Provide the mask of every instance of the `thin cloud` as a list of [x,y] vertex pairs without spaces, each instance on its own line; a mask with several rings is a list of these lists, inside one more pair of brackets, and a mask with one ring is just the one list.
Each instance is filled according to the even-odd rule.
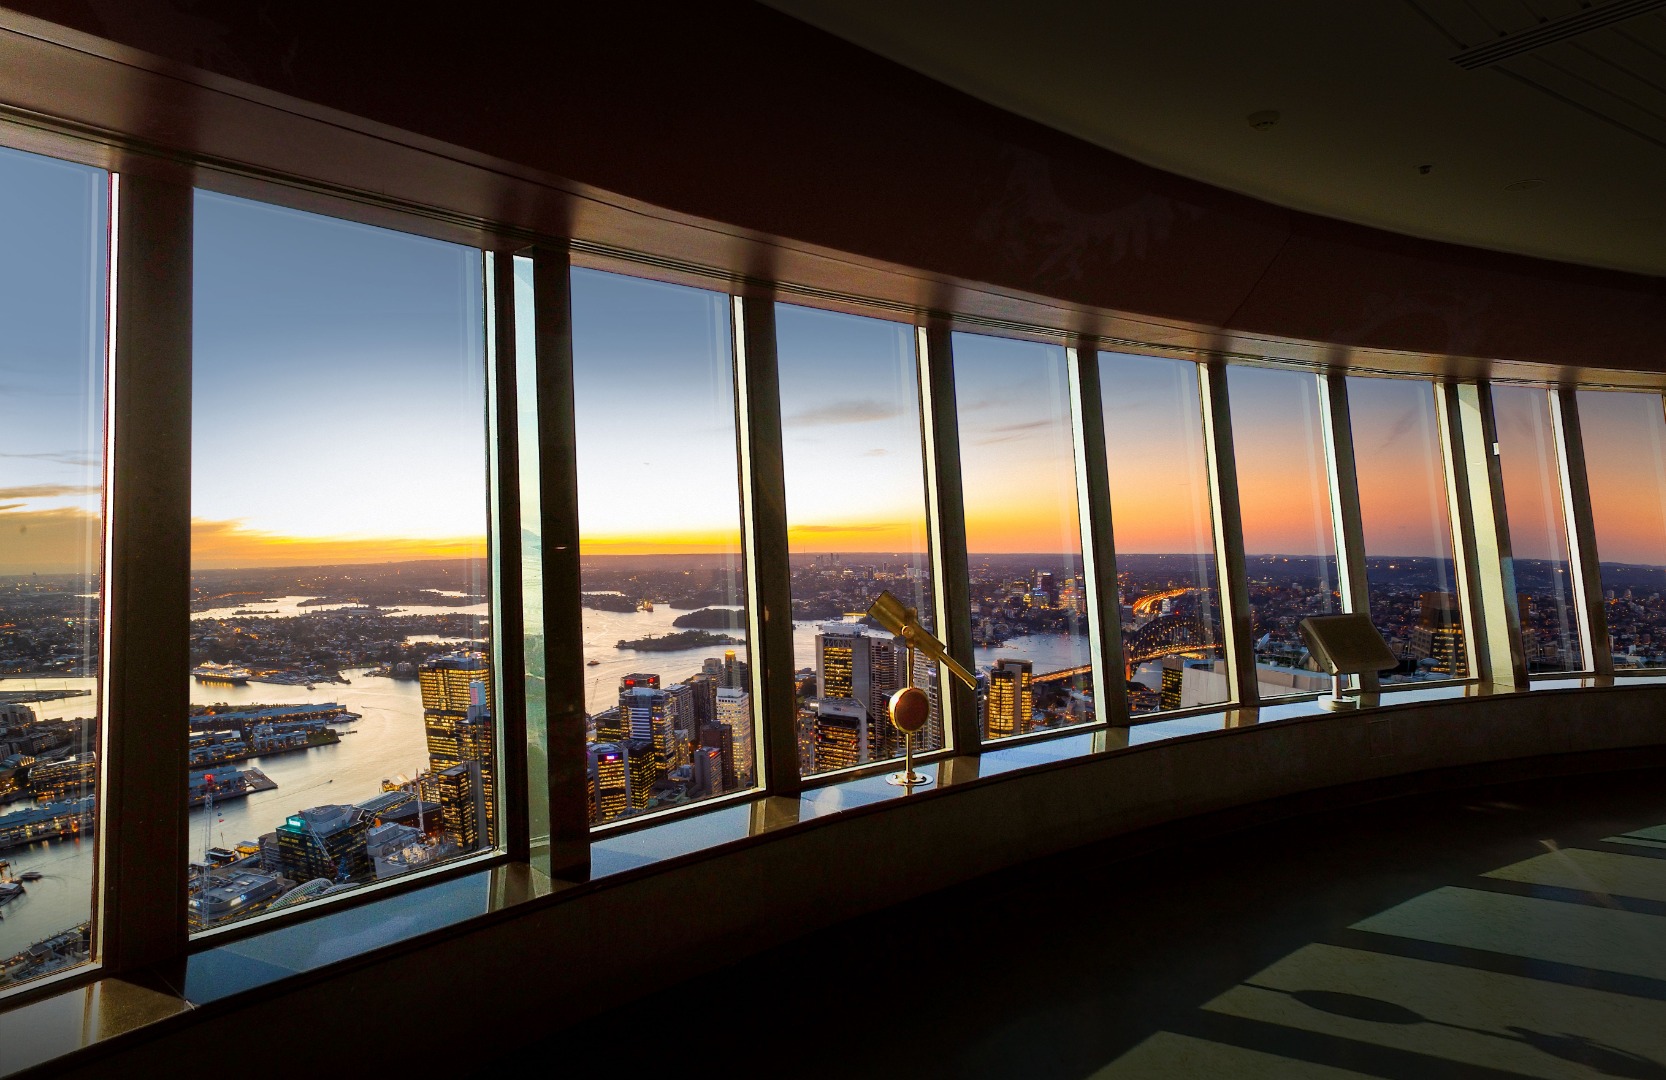
[[889,456],[890,451],[884,448],[873,448],[863,452],[862,456],[873,458]]
[[99,487],[92,485],[35,484],[8,488],[0,488],[0,499],[33,499],[62,497],[76,495],[84,495],[98,493]]
[[901,527],[895,524],[887,523],[883,524],[855,525],[802,525],[793,527],[788,531],[792,533],[817,534],[857,532],[878,532],[890,530]]
[[988,434],[977,440],[977,445],[988,445],[1027,438],[1030,434],[1052,426],[1054,422],[1045,418],[1026,422],[1002,425],[987,429]]
[[26,460],[37,460],[78,467],[94,467],[102,464],[99,458],[76,452],[37,452],[33,453],[0,453],[0,458]]
[[873,422],[893,419],[903,415],[900,407],[874,399],[831,402],[805,410],[793,416],[788,422],[796,425],[807,426],[829,426]]

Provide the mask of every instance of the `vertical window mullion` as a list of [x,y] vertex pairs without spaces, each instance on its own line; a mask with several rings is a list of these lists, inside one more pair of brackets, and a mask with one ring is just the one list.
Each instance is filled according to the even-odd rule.
[[779,377],[774,304],[765,298],[748,299],[732,297],[739,445],[742,479],[743,543],[745,550],[754,709],[761,751],[757,756],[760,789],[772,795],[793,795],[802,790],[797,743],[796,679]]
[[[974,663],[970,606],[970,575],[951,329],[940,325],[918,328],[916,338],[920,381],[928,522],[938,623],[951,657],[970,671]],[[947,711],[946,726],[950,747],[959,755],[978,755],[982,748],[975,691],[939,667],[939,697]]]
[[1212,506],[1217,544],[1217,572],[1222,608],[1222,629],[1233,703],[1242,710],[1259,707],[1260,699],[1256,668],[1230,406],[1227,388],[1227,371],[1225,361],[1211,361],[1200,366],[1202,413],[1210,467]]
[[501,841],[512,860],[525,861],[530,857],[531,828],[528,795],[528,736],[526,706],[525,655],[520,534],[521,526],[520,474],[513,257],[508,253],[486,252],[484,282],[488,358],[487,384],[490,526],[488,549],[490,565],[493,669],[501,749],[499,756],[500,818],[505,824]]
[[1527,688],[1525,649],[1515,593],[1515,576],[1490,382],[1458,383],[1449,396],[1456,399],[1457,427],[1462,446],[1458,454],[1468,499],[1464,500],[1472,514],[1468,539],[1473,538],[1473,578],[1479,602],[1475,607],[1477,673],[1496,685]]
[[1478,639],[1481,604],[1481,588],[1477,573],[1475,509],[1469,495],[1469,482],[1463,463],[1463,437],[1457,391],[1454,384],[1442,380],[1433,385],[1449,519],[1453,533],[1453,585],[1459,604],[1464,645],[1466,670],[1472,679],[1481,677]]
[[[1369,587],[1365,559],[1363,521],[1359,495],[1352,427],[1345,372],[1338,370],[1319,375],[1319,399],[1326,456],[1342,611],[1369,615]],[[1379,688],[1379,673],[1369,672],[1354,677],[1361,691],[1374,692]]]
[[1614,670],[1612,648],[1607,626],[1599,559],[1586,465],[1582,430],[1574,387],[1560,387],[1550,391],[1552,424],[1555,432],[1567,533],[1570,545],[1571,573],[1584,646],[1584,668],[1600,676],[1611,676]]
[[590,856],[587,787],[586,706],[584,696],[579,536],[571,306],[570,259],[567,248],[534,248],[535,348],[537,355],[538,447],[545,644],[551,875],[580,881],[588,877]]
[[113,212],[112,353],[105,564],[104,787],[99,824],[104,855],[100,882],[103,959],[112,971],[125,971],[182,957],[187,935],[188,806],[184,794],[188,764],[188,687],[190,611],[193,190],[185,183],[139,175],[124,175],[113,183]]
[[1120,607],[1099,354],[1094,348],[1085,345],[1067,350],[1077,481],[1079,523],[1082,535],[1083,576],[1086,583],[1090,637],[1094,645],[1094,690],[1096,719],[1114,727],[1125,727],[1130,718],[1121,624]]

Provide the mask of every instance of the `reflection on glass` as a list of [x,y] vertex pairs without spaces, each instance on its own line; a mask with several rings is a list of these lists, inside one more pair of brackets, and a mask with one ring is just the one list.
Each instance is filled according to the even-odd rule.
[[1101,377],[1123,640],[1131,712],[1136,715],[1218,703],[1230,698],[1222,641],[1210,475],[1204,437],[1198,365],[1184,361],[1125,355],[1103,355]]
[[1449,508],[1433,383],[1414,380],[1350,377],[1347,382],[1372,621],[1400,661],[1398,669],[1382,673],[1383,682],[1465,678],[1469,673],[1463,616],[1455,588]]
[[1576,611],[1559,460],[1552,423],[1549,391],[1536,388],[1495,385],[1492,393],[1513,563],[1514,582],[1529,673],[1581,670],[1584,666],[1582,639]]
[[200,191],[195,204],[192,597],[190,735],[190,918],[195,930],[349,891],[496,844],[498,831],[497,750],[487,592],[486,406],[482,255],[468,248]]
[[[796,665],[800,766],[805,775],[901,756],[904,744],[886,714],[886,699],[907,680],[906,649],[863,615],[883,589],[918,610],[922,625],[933,630],[935,617],[926,516],[921,421],[914,328],[899,324],[778,304],[776,314]],[[926,688],[934,703],[931,721],[914,739],[917,751],[941,748],[944,740],[937,666],[922,655],[916,659],[915,684]]]
[[1607,623],[1616,668],[1666,667],[1666,419],[1659,394],[1579,391],[1577,397]]
[[1340,609],[1328,478],[1316,375],[1286,370],[1235,366],[1228,368],[1228,383],[1258,681],[1262,698],[1330,689],[1330,680],[1318,672],[1300,638],[1297,625],[1307,616],[1337,613]]
[[1092,647],[1088,633],[1066,354],[1060,346],[958,333],[952,337],[958,417],[980,729],[987,740],[1093,720]]
[[733,355],[727,295],[582,269],[572,273],[575,403],[589,751],[588,773],[592,824],[750,788],[755,784],[756,728],[752,703],[742,542]]
[[540,463],[537,412],[534,264],[531,258],[517,256],[513,258],[517,408],[521,526],[519,543],[522,572],[523,633],[526,673],[525,687],[529,785],[529,832],[534,847],[548,840],[551,830],[549,815],[547,697],[541,525]]
[[109,177],[99,170],[0,148],[0,365],[5,371],[5,393],[0,395],[0,463],[5,502],[0,507],[0,747],[0,989],[83,964],[91,953],[98,728],[106,306],[109,238]]

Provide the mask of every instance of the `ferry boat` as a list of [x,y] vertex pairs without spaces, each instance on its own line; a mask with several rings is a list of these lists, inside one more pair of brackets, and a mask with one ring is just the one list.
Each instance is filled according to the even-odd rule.
[[25,872],[19,876],[18,880],[22,882],[35,882],[43,879],[43,872],[32,870]]
[[23,885],[13,880],[10,873],[10,863],[0,860],[0,907],[22,897],[26,891]]
[[591,659],[587,661],[587,666],[599,666],[601,662],[596,659]]
[[652,613],[654,610],[653,600],[645,598],[640,601],[638,607],[638,611]]
[[190,673],[199,683],[215,685],[247,685],[252,674],[248,669],[230,665],[217,664],[209,662],[192,669]]

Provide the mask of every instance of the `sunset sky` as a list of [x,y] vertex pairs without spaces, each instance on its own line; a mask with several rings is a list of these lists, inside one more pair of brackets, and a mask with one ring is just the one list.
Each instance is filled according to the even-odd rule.
[[104,305],[106,274],[108,182],[102,171],[0,148],[0,574],[84,572],[98,559],[103,446]]
[[315,564],[483,554],[486,528],[484,344],[481,255],[473,249],[201,191],[196,197],[193,368],[193,565],[198,568]]
[[[483,555],[487,524],[482,256],[472,249],[200,191],[197,197],[193,431],[193,564],[199,568],[309,564]],[[728,298],[718,293],[578,269],[573,279],[581,528],[589,554],[739,552],[739,489]],[[0,573],[63,572],[84,566],[97,545],[102,457],[102,340],[106,180],[100,171],[0,149]],[[781,304],[777,312],[790,545],[795,552],[924,552],[927,546],[914,328],[908,325]],[[969,542],[974,553],[1080,551],[1064,351],[1054,346],[957,333],[955,343]],[[1213,542],[1195,367],[1182,361],[1105,354],[1101,362],[1117,550],[1124,552],[1208,552]],[[1234,366],[1229,372],[1246,548],[1249,553],[1328,553],[1331,543],[1315,378],[1304,372]],[[1430,390],[1416,381],[1352,378],[1349,383],[1368,553],[1447,556],[1450,545]],[[1606,561],[1666,564],[1666,422],[1656,395],[1580,392],[1600,553]],[[1566,558],[1544,392],[1502,385],[1494,391],[1513,544],[1520,558]],[[520,300],[531,301],[523,263]],[[529,397],[522,432],[532,433]]]

